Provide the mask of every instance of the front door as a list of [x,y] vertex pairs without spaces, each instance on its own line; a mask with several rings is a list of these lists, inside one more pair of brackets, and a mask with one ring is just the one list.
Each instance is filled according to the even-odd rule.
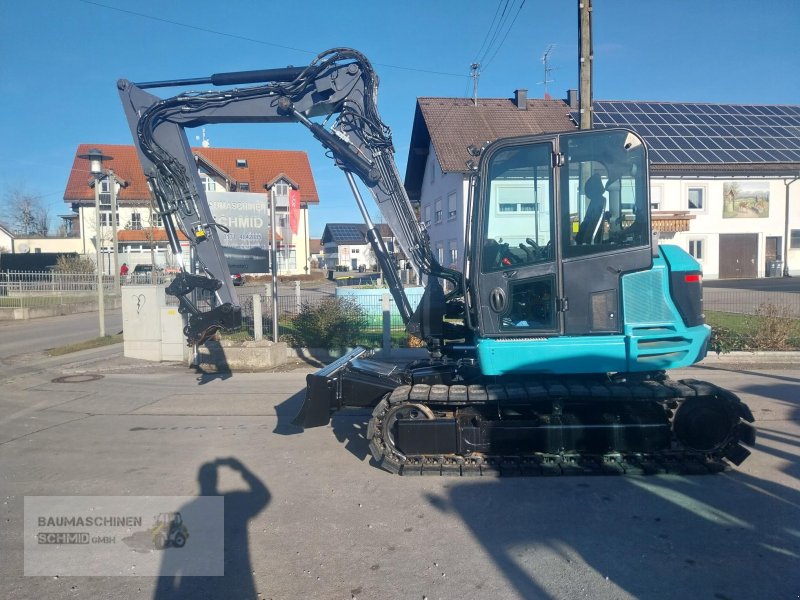
[[757,268],[758,234],[719,234],[719,279],[748,278],[757,278]]
[[552,140],[537,143],[534,138],[501,141],[486,152],[481,172],[483,184],[476,207],[476,271],[475,288],[479,305],[478,315],[481,334],[485,337],[526,336],[559,333],[561,326],[557,306],[559,283],[556,257],[555,196],[552,158],[554,146]]

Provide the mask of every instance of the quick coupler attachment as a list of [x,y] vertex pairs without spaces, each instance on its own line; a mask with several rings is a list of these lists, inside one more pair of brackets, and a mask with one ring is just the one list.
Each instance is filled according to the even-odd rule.
[[213,292],[222,287],[222,282],[202,275],[195,275],[181,271],[170,284],[166,289],[167,294],[178,297],[184,296],[195,289],[201,289]]
[[230,330],[238,329],[241,325],[242,320],[241,313],[241,307],[225,303],[206,312],[189,314],[188,324],[184,329],[184,333],[187,339],[188,345],[201,344],[221,329]]

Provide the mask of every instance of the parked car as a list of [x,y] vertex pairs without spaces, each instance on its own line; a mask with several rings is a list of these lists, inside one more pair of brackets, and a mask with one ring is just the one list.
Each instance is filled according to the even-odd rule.
[[138,283],[149,283],[159,275],[163,273],[163,268],[155,266],[151,264],[139,264],[134,267],[129,276],[131,282]]
[[238,273],[232,273],[231,276],[232,282],[234,286],[240,286],[244,285],[245,281],[245,279],[243,275]]

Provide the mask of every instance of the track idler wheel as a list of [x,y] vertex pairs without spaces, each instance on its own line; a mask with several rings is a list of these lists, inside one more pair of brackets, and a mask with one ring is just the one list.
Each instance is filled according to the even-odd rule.
[[371,452],[375,460],[383,469],[396,474],[400,473],[403,465],[406,461],[405,455],[398,450],[395,437],[396,431],[395,426],[398,419],[434,419],[434,414],[427,406],[415,403],[403,403],[390,405],[386,397],[376,406],[368,426],[367,436]]
[[738,466],[751,454],[739,443],[741,442],[751,446],[755,444],[755,429],[744,421],[753,422],[753,417],[748,407],[733,394],[721,389],[719,394],[712,396],[704,396],[690,397],[683,401],[677,410],[673,422],[673,430],[675,437],[686,449],[718,458],[724,457]]

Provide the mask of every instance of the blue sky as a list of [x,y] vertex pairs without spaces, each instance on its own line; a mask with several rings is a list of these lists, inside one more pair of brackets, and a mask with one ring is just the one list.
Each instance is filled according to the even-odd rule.
[[[386,123],[392,128],[400,173],[404,175],[416,98],[420,96],[470,96],[469,67],[492,41],[491,24],[507,0],[306,1],[301,3],[245,0],[137,0],[4,0],[0,9],[0,135],[0,207],[7,214],[6,192],[17,188],[43,197],[54,216],[68,211],[62,197],[76,146],[80,143],[132,144],[131,136],[115,89],[117,78],[141,81],[207,76],[211,73],[307,64],[317,53],[335,46],[350,46],[367,54],[381,77],[379,108]],[[795,0],[669,0],[594,0],[594,99],[615,99],[800,104],[800,55],[795,37],[800,23],[800,3]],[[508,18],[484,58],[478,93],[482,97],[511,97],[515,88],[528,88],[530,98],[543,96],[543,53],[552,44],[550,94],[559,98],[577,85],[577,1],[508,0]],[[326,222],[361,221],[343,175],[301,125],[219,125],[206,128],[212,146],[303,150],[308,153],[320,196],[320,205],[311,210],[311,235],[320,235]]]

